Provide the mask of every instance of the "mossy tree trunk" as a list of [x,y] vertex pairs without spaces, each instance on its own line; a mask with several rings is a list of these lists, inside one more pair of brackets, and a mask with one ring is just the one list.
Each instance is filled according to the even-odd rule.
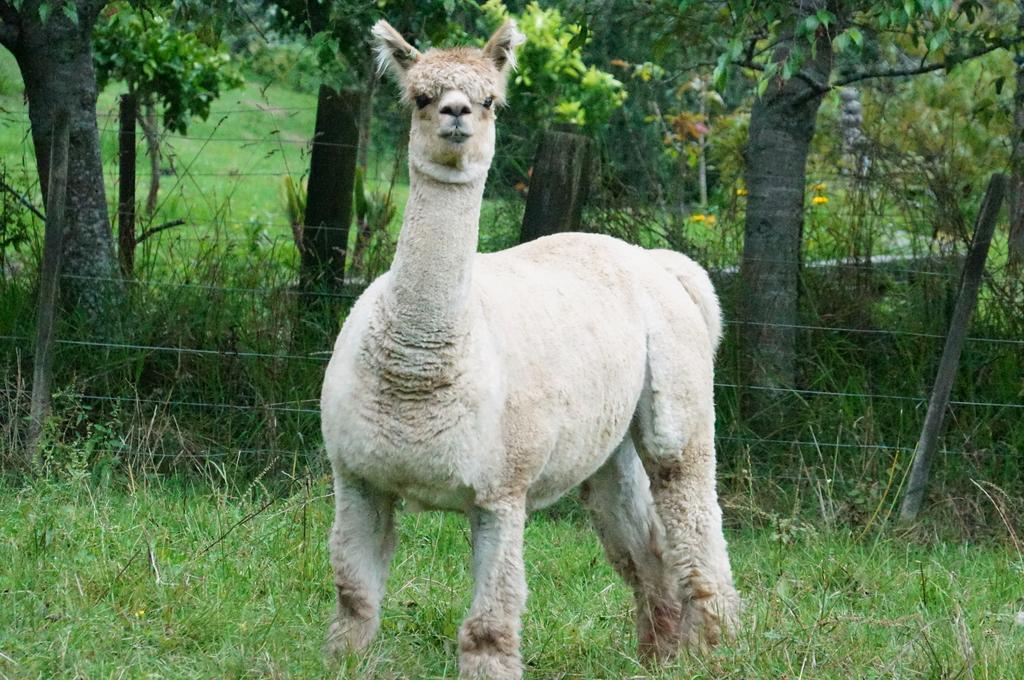
[[42,21],[40,17],[40,0],[25,0],[16,11],[11,2],[0,2],[0,40],[15,56],[24,82],[39,181],[45,200],[49,173],[49,161],[54,121],[59,110],[68,110],[70,135],[66,217],[65,221],[61,289],[69,305],[94,317],[108,305],[113,294],[119,290],[118,271],[106,201],[96,114],[97,87],[91,49],[92,28],[105,1],[77,0],[66,6],[74,7],[75,21],[58,6]]
[[[807,157],[815,130],[816,117],[832,67],[832,50],[827,36],[818,37],[814,54],[808,58],[800,72],[787,80],[774,80],[752,107],[746,156],[748,199],[741,273],[743,295],[741,340],[745,379],[748,385],[784,388],[794,386],[797,378],[796,352],[800,273]],[[758,414],[778,399],[778,393],[752,389],[744,398],[747,414]],[[780,62],[788,58],[794,42],[790,38],[776,50],[775,59]],[[814,12],[818,3],[808,2],[804,11]]]

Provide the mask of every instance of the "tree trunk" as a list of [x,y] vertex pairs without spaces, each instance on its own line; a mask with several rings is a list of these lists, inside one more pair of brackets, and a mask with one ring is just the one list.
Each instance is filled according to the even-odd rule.
[[[745,360],[744,373],[748,385],[789,388],[796,382],[796,329],[791,327],[797,323],[806,162],[822,95],[822,88],[809,85],[808,80],[825,85],[830,77],[832,56],[829,40],[818,38],[815,56],[806,62],[801,72],[788,80],[772,82],[763,96],[756,101],[751,112],[748,146],[746,150],[748,202],[741,274],[743,293],[741,354]],[[744,400],[748,413],[759,413],[779,396],[768,391],[751,391]],[[780,61],[786,58],[790,45],[784,42],[774,57]]]
[[[355,191],[362,194],[356,201],[361,203],[367,192],[364,184],[368,179],[368,155],[372,137],[372,125],[374,105],[374,96],[378,79],[375,71],[371,71],[364,81],[365,89],[363,96],[363,105],[360,111],[359,132],[359,143],[357,165],[361,178],[356,180]],[[364,207],[363,214],[356,213],[356,233],[352,255],[349,259],[349,279],[365,279],[364,257],[373,235]]]
[[558,130],[548,130],[543,133],[535,158],[520,237],[522,243],[555,233],[579,230],[583,206],[587,198],[595,174],[596,156],[592,140],[580,134]]
[[[1012,271],[1020,271],[1024,266],[1024,55],[1018,51],[1016,61],[1016,77],[1014,99],[1012,147],[1011,152],[1011,190],[1009,194],[1009,226],[1008,247],[1009,265]],[[1020,0],[1017,30],[1018,38],[1024,39],[1024,0]]]
[[130,92],[121,96],[119,116],[120,120],[119,147],[119,185],[118,208],[118,250],[122,274],[129,278],[133,277],[136,241],[135,219],[136,185],[136,120],[138,112],[138,99],[134,93]]
[[357,163],[362,170],[365,179],[368,165],[368,155],[372,137],[372,126],[374,107],[374,97],[378,78],[374,71],[365,80],[365,90],[362,96],[363,105],[360,111],[359,132],[359,145]]
[[336,91],[322,84],[319,93],[302,241],[300,278],[302,287],[307,290],[339,287],[344,281],[344,267],[352,209],[354,177],[359,139],[358,121],[361,105],[361,97],[359,91]]
[[[698,178],[699,198],[701,209],[706,210],[708,203],[707,162],[707,138],[704,133],[700,133],[698,139],[698,147],[699,151],[698,160]],[[703,124],[707,125],[707,85],[702,82],[701,88],[699,92],[700,102],[700,113]]]
[[139,120],[146,140],[147,149],[150,165],[150,180],[146,203],[146,212],[148,216],[152,217],[157,208],[160,185],[160,166],[161,154],[158,121],[154,104],[150,101],[145,104],[145,116]]
[[8,44],[16,58],[24,81],[38,174],[44,199],[47,194],[52,129],[57,111],[62,108],[68,110],[70,135],[67,201],[62,265],[65,276],[61,288],[67,303],[95,317],[109,302],[111,294],[118,290],[116,261],[106,202],[96,115],[97,88],[91,50],[91,31],[102,2],[77,1],[78,21],[74,24],[60,11],[53,11],[44,25],[38,18],[37,1],[26,1],[21,7],[17,38]]

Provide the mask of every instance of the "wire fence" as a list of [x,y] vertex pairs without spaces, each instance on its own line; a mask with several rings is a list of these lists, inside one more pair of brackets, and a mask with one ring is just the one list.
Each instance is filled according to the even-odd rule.
[[[219,121],[209,134],[163,134],[160,139],[167,155],[175,159],[174,186],[165,192],[156,214],[170,218],[163,210],[172,196],[184,196],[187,182],[191,197],[214,207],[205,215],[186,205],[176,217],[185,223],[152,236],[157,248],[169,243],[198,244],[216,242],[294,246],[294,229],[306,227],[287,218],[281,207],[247,219],[234,219],[205,183],[212,180],[286,179],[305,176],[309,167],[302,156],[289,162],[286,152],[271,158],[266,151],[230,157],[231,168],[196,167],[212,143],[250,151],[256,147],[285,147],[305,153],[317,146],[356,149],[357,145],[322,142],[287,130],[249,134],[222,133]],[[165,396],[154,393],[130,394],[69,388],[67,396],[79,402],[128,408],[154,416],[159,413],[183,416],[190,411],[250,414],[255,417],[285,415],[314,420],[320,415],[317,399],[276,400],[254,403]],[[303,352],[193,346],[151,342],[139,337],[110,338],[78,335],[56,338],[56,344],[73,352],[120,352],[135,356],[158,354],[226,362],[240,360],[257,364],[290,362],[323,366],[330,360],[330,349]],[[290,272],[284,272],[284,281],[267,285],[228,285],[221,282],[173,280],[142,275],[132,279],[63,274],[63,280],[117,284],[142,289],[175,290],[252,298],[327,298],[350,303],[358,299],[359,291],[309,291],[296,288]],[[820,456],[839,451],[888,456],[913,451],[914,445],[860,441],[850,432],[835,431],[822,438],[764,437],[719,434],[718,444],[756,452],[757,462],[788,455],[791,450],[811,450]],[[903,254],[853,258],[811,260],[803,263],[804,270],[867,272],[919,278],[953,286],[960,273],[932,252],[924,256]],[[716,382],[720,397],[751,391],[810,400],[853,400],[859,404],[880,402],[922,413],[927,394],[868,391],[808,386],[796,387]],[[898,327],[872,328],[838,324],[749,322],[731,317],[724,322],[728,328],[759,327],[825,334],[925,340],[937,354],[945,334]],[[315,446],[306,449],[265,447],[194,446],[177,451],[149,450],[144,455],[150,459],[172,461],[242,457],[288,460],[308,457]],[[982,409],[1024,419],[1022,400],[953,398],[950,410]],[[1020,456],[1020,451],[995,444],[970,448],[948,446],[940,452],[951,458],[1006,459]],[[315,107],[256,106],[211,109],[211,120],[247,114],[266,116],[315,112]],[[904,214],[857,214],[834,209],[828,214],[834,218],[857,217],[898,223],[906,227],[929,225],[929,220]],[[1015,353],[1024,343],[1023,339],[974,335],[967,338],[968,345]],[[381,184],[394,183],[400,163],[387,162],[366,175],[367,182]],[[27,333],[0,334],[0,343],[23,352],[30,351],[32,339]],[[808,185],[818,182],[862,182],[864,178],[817,172],[808,176]],[[117,135],[115,110],[97,113],[105,125],[99,132],[105,138]],[[28,130],[24,112],[2,111],[0,122]],[[10,402],[24,402],[28,393],[22,388],[12,388],[10,379],[1,391]],[[713,277],[737,275],[739,266],[726,263],[712,270]],[[747,264],[790,264],[789,259],[747,258]],[[507,159],[531,163],[533,155],[498,155]],[[350,232],[350,228],[315,225],[318,230]],[[110,452],[130,456],[129,443]],[[807,480],[804,476],[771,475],[775,479]],[[191,156],[183,160],[179,153],[187,146]],[[246,228],[261,230],[257,236],[241,231]],[[151,177],[148,172],[137,172],[139,180]],[[25,168],[28,177],[35,169]]]

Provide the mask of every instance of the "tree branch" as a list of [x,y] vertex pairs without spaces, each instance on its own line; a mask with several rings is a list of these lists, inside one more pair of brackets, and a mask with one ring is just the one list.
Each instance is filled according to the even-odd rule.
[[42,221],[46,221],[45,215],[27,199],[28,198],[10,186],[0,178],[0,188],[8,192],[16,198],[21,204],[35,215]]
[[917,75],[945,69],[1009,46],[1010,41],[999,41],[965,54],[952,55],[942,62],[922,63],[915,67],[868,71],[854,73],[833,82],[827,89],[842,87],[857,82],[869,79],[908,76]]
[[147,229],[142,232],[135,241],[136,245],[142,242],[152,236],[162,231],[186,224],[185,219],[177,219],[162,224],[158,226]]

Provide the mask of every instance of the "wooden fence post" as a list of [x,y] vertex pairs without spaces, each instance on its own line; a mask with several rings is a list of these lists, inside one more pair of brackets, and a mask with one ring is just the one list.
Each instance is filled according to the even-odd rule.
[[136,243],[135,220],[136,186],[136,121],[138,113],[137,97],[132,93],[121,95],[119,113],[120,121],[119,144],[118,246],[121,269],[124,276],[129,278],[133,276]]
[[303,289],[317,291],[324,287],[337,288],[343,283],[348,236],[352,213],[354,184],[359,136],[358,125],[362,102],[362,94],[354,90],[336,91],[322,84],[319,92],[304,221],[300,249],[300,278]]
[[26,462],[31,470],[35,468],[40,456],[39,446],[43,425],[50,412],[54,333],[63,236],[65,203],[68,173],[69,117],[67,110],[59,110],[55,118],[51,145],[43,255],[40,278],[32,390],[30,410],[30,424]]
[[596,153],[592,140],[580,134],[556,129],[545,131],[542,136],[535,157],[520,237],[520,244],[554,233],[579,230],[583,206],[588,196],[596,171]]
[[138,116],[138,101],[133,93],[121,94],[121,130],[118,136],[118,254],[121,259],[121,272],[130,278],[135,268],[135,120]]
[[915,520],[921,507],[928,479],[929,469],[938,441],[969,322],[976,302],[986,259],[993,235],[996,221],[1007,187],[1007,176],[994,173],[989,183],[977,218],[973,240],[964,265],[958,297],[938,369],[900,513],[900,521],[906,523]]

